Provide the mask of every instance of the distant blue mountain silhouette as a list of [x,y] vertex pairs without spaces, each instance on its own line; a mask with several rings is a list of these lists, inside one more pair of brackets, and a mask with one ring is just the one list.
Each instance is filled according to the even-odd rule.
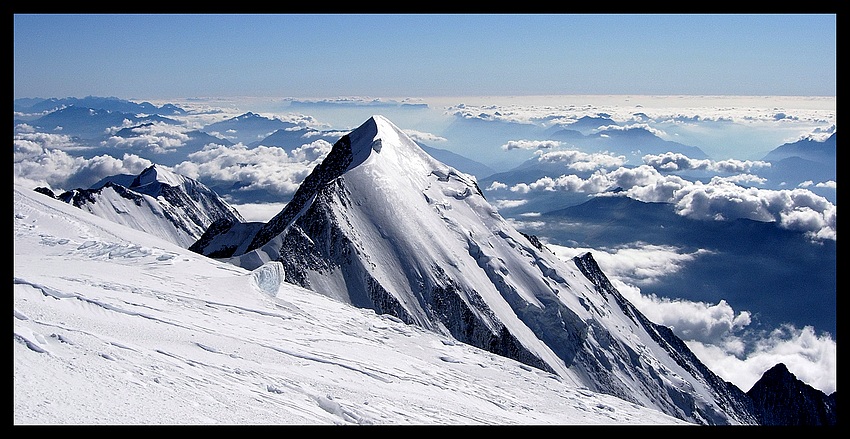
[[141,113],[148,114],[156,114],[164,116],[186,114],[185,110],[173,104],[166,104],[159,107],[148,102],[139,103],[114,97],[104,97],[89,96],[82,98],[69,97],[65,98],[50,98],[46,99],[36,98],[15,99],[14,104],[14,111],[36,113],[51,112],[63,107],[72,106],[137,114]]
[[420,147],[431,156],[444,163],[451,166],[460,171],[466,173],[471,174],[478,179],[491,175],[494,171],[488,166],[466,157],[448,150],[432,147],[417,141],[417,143]]
[[548,138],[555,140],[559,140],[570,145],[574,149],[588,153],[607,151],[615,155],[622,155],[626,157],[628,163],[638,165],[643,163],[641,159],[645,154],[661,154],[669,152],[681,153],[691,158],[698,159],[708,159],[708,155],[698,147],[662,139],[643,127],[632,127],[623,129],[611,129],[585,135],[575,129],[568,129],[552,132]]
[[560,123],[555,125],[549,129],[550,133],[562,131],[573,131],[582,135],[590,134],[602,126],[619,125],[619,124],[608,116],[603,114],[604,115],[590,116],[583,116],[575,121],[570,123]]
[[836,165],[837,152],[836,139],[837,133],[834,133],[824,141],[820,141],[809,138],[802,139],[794,142],[784,144],[769,152],[763,159],[767,161],[778,161],[792,157],[798,157],[810,161],[826,164]]
[[265,146],[282,148],[289,153],[301,146],[322,139],[331,144],[335,143],[341,136],[335,132],[325,132],[307,127],[296,127],[292,128],[277,129],[269,135],[261,140],[246,144],[250,148],[254,148],[261,145]]
[[122,126],[126,120],[138,125],[143,123],[154,122],[161,122],[176,125],[180,124],[176,120],[155,114],[140,116],[136,114],[104,109],[72,105],[57,110],[31,121],[27,122],[41,132],[63,134],[85,140],[101,140],[111,135],[106,129]]
[[235,143],[241,142],[246,145],[253,144],[267,137],[278,130],[284,130],[288,128],[294,128],[299,126],[293,123],[284,121],[278,119],[268,118],[252,112],[248,112],[241,115],[222,121],[209,124],[202,128],[202,131],[225,138]]

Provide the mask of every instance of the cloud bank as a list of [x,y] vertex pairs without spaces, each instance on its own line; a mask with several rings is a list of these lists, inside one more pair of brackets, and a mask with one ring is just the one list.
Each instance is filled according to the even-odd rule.
[[[73,155],[74,151],[92,149],[91,146],[80,144],[67,135],[39,133],[24,124],[17,126],[13,144],[14,175],[19,182],[30,187],[46,186],[57,192],[79,188],[87,188],[104,178],[119,174],[138,174],[154,162],[133,153],[127,153],[128,148],[140,153],[161,154],[174,151],[184,147],[189,139],[185,127],[157,123],[133,128],[133,137],[112,136],[100,144],[123,158],[105,154],[89,158]],[[282,148],[261,146],[250,149],[241,143],[231,146],[208,144],[201,150],[187,155],[185,160],[172,167],[174,171],[200,181],[218,183],[238,183],[241,191],[260,190],[285,197],[292,195],[301,182],[330,151],[332,146],[329,142],[319,139],[305,144],[289,153]]]
[[209,145],[202,150],[188,155],[188,160],[176,165],[173,170],[196,180],[230,183],[240,183],[240,191],[263,190],[277,195],[288,196],[293,194],[303,180],[312,170],[330,152],[332,145],[327,141],[320,139],[297,148],[289,154],[282,148],[261,146],[250,149],[242,144],[237,144],[233,146]]
[[668,152],[660,155],[645,155],[642,159],[648,165],[662,172],[669,172],[685,170],[704,170],[725,173],[740,173],[749,172],[754,169],[770,167],[771,163],[764,161],[758,161],[731,159],[717,161],[706,159],[692,159],[683,154],[679,153]]
[[749,390],[765,371],[782,361],[799,379],[828,394],[837,390],[837,353],[836,340],[828,333],[817,334],[812,326],[797,328],[792,325],[784,325],[766,332],[750,331],[751,315],[749,311],[736,311],[726,302],[722,300],[715,304],[689,300],[660,298],[653,294],[644,295],[637,284],[650,285],[663,275],[673,273],[705,251],[682,253],[677,249],[669,246],[643,246],[636,242],[634,246],[608,250],[566,247],[546,243],[560,258],[567,259],[590,250],[612,283],[622,294],[654,323],[670,327],[709,368],[744,391]]
[[149,160],[142,158],[134,154],[124,153],[120,159],[109,155],[100,155],[90,158],[85,158],[70,154],[67,150],[87,149],[87,147],[76,144],[72,139],[64,135],[18,132],[13,141],[13,155],[14,177],[20,183],[30,187],[47,187],[56,192],[79,188],[87,188],[106,177],[121,174],[138,174],[153,163]]
[[537,160],[542,163],[558,163],[565,164],[567,168],[580,172],[585,171],[590,171],[601,168],[616,168],[622,166],[626,161],[625,156],[620,155],[616,156],[607,152],[595,153],[586,153],[574,150],[559,150],[546,152],[536,151]]
[[740,176],[728,177],[714,176],[707,184],[699,181],[692,182],[676,175],[663,174],[651,165],[643,165],[632,168],[621,167],[611,171],[599,169],[586,179],[571,173],[554,178],[546,176],[529,183],[518,183],[511,186],[498,182],[492,183],[487,189],[496,190],[507,189],[516,193],[525,194],[535,191],[561,191],[605,195],[618,188],[622,190],[619,194],[646,202],[664,202],[673,204],[677,213],[691,218],[707,220],[728,220],[741,218],[769,222],[776,222],[783,228],[803,232],[813,239],[836,239],[837,214],[835,205],[823,197],[803,188],[776,190],[739,186]]
[[128,129],[132,132],[132,137],[112,136],[100,143],[103,146],[113,148],[119,150],[123,149],[146,150],[155,154],[163,154],[175,151],[186,144],[191,138],[182,126],[177,126],[160,122],[150,123]]

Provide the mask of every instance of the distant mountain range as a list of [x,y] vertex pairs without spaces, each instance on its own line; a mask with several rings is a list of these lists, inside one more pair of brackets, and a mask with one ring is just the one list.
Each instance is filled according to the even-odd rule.
[[85,107],[75,106],[68,106],[59,109],[33,120],[25,122],[41,132],[61,134],[82,140],[103,140],[112,134],[108,130],[112,128],[124,126],[126,122],[136,125],[140,125],[150,122],[160,122],[173,125],[180,124],[175,120],[155,114],[145,115]]
[[148,102],[139,103],[114,97],[103,97],[89,96],[82,98],[50,98],[46,99],[36,98],[14,100],[13,108],[15,112],[42,114],[53,112],[71,106],[104,110],[112,112],[138,114],[156,114],[164,116],[175,115],[186,115],[185,110],[173,104],[168,104],[158,107]]
[[273,118],[268,118],[252,112],[248,112],[243,114],[223,121],[217,122],[204,126],[203,131],[207,132],[228,140],[234,143],[242,143],[246,145],[254,144],[266,138],[277,131],[298,128],[296,124]]
[[619,129],[609,129],[585,135],[578,131],[570,129],[561,130],[551,133],[549,139],[558,140],[569,145],[580,151],[587,152],[599,152],[606,151],[614,155],[623,155],[629,164],[637,165],[642,163],[642,156],[649,154],[662,154],[668,152],[680,153],[694,159],[708,159],[708,155],[698,147],[686,145],[676,142],[664,140],[642,127],[632,127]]
[[[762,160],[771,162],[771,167],[760,171],[759,174],[767,178],[769,186],[774,188],[795,187],[805,182],[818,183],[837,180],[837,132],[833,134],[823,141],[807,138],[781,145],[768,153]],[[820,191],[815,187],[807,187],[815,192],[821,194],[835,203],[835,190]]]

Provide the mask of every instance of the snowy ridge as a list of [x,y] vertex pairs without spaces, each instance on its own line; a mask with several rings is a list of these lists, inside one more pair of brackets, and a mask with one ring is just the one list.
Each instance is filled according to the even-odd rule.
[[236,210],[214,192],[201,183],[170,171],[160,166],[152,165],[135,177],[128,188],[110,181],[98,189],[77,189],[60,194],[58,198],[93,214],[130,227],[147,232],[175,243],[185,248],[196,242],[210,225],[217,220],[240,222],[245,221]]
[[567,382],[662,411],[687,421],[705,424],[755,424],[745,396],[700,365],[683,344],[670,347],[652,324],[614,290],[590,258],[577,258],[572,265],[560,260],[537,241],[513,229],[485,199],[473,178],[433,159],[387,119],[375,115],[335,144],[332,151],[304,182],[286,208],[258,231],[247,251],[229,260],[251,270],[269,261],[282,262],[288,281],[359,307],[371,309],[555,374]]
[[185,177],[155,165],[146,169],[136,177],[132,185],[134,187],[140,187],[155,183],[159,183],[176,187],[188,185],[190,180]]
[[681,425],[682,421],[654,410],[562,381],[559,377],[374,312],[349,306],[316,293],[282,282],[274,295],[269,294],[283,273],[273,264],[252,272],[202,256],[151,235],[104,219],[17,185],[14,189],[13,423],[17,425],[45,424],[112,425],[324,425],[365,424],[420,425],[538,424],[581,425]]

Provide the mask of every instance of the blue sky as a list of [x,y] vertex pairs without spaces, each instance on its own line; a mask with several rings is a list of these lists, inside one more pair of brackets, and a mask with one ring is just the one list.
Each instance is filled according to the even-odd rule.
[[262,96],[315,98],[341,96],[401,97],[578,94],[713,95],[781,95],[836,96],[836,14],[697,15],[583,14],[486,15],[482,14],[271,15],[225,14],[202,15],[16,14],[14,18],[14,97],[114,96],[127,99],[160,99],[201,96]]

